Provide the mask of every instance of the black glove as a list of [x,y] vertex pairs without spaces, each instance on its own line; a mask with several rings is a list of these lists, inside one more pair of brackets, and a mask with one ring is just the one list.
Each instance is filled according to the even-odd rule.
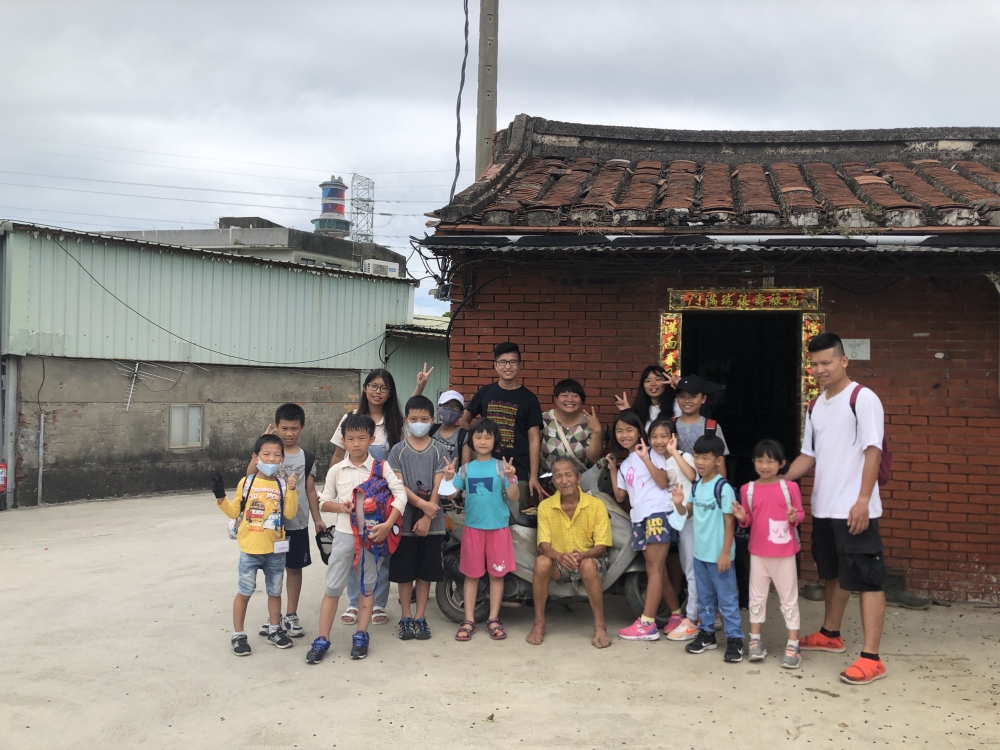
[[224,481],[222,475],[217,471],[213,471],[211,474],[212,488],[213,493],[217,499],[224,499],[226,495],[224,487]]

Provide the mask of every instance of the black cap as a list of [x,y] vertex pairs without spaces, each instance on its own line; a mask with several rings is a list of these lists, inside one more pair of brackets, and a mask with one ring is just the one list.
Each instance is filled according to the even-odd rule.
[[682,378],[679,382],[675,389],[676,392],[684,392],[694,395],[703,394],[708,395],[721,389],[721,386],[704,380],[699,375],[690,375]]

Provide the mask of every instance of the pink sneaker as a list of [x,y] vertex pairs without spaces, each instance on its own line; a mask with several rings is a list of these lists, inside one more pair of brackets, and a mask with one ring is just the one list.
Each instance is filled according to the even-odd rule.
[[640,617],[635,622],[619,631],[619,638],[626,640],[635,640],[654,641],[660,639],[660,633],[655,621],[647,625],[643,623]]
[[676,628],[667,634],[668,639],[674,641],[686,641],[693,640],[696,636],[698,632],[698,626],[689,619],[684,619]]
[[672,614],[663,628],[663,633],[668,636],[673,631],[683,622],[685,618],[678,614]]

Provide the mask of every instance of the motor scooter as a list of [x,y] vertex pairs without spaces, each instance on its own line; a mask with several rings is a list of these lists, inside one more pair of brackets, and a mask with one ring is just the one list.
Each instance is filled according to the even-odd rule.
[[[645,563],[642,555],[633,551],[630,544],[631,524],[629,516],[613,498],[593,488],[589,493],[601,500],[609,512],[613,543],[607,558],[608,565],[602,579],[604,593],[623,594],[637,617],[644,608],[646,582]],[[503,602],[521,605],[531,603],[533,599],[532,580],[534,565],[537,555],[537,516],[520,513],[515,502],[511,505],[511,530],[517,568],[504,576]],[[443,547],[444,580],[435,585],[436,601],[442,613],[453,622],[460,623],[465,620],[463,587],[465,578],[459,570],[460,545],[464,523],[464,508],[455,504],[442,505],[448,519],[449,535]],[[583,582],[557,581],[550,584],[549,600],[574,601],[588,601]],[[486,621],[488,614],[488,576],[480,578],[474,616],[476,622]]]

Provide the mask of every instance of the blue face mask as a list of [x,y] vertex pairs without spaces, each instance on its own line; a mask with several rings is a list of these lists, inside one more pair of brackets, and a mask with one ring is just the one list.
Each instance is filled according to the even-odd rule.
[[431,423],[416,422],[418,423],[407,423],[408,432],[416,437],[425,437],[429,432],[431,427]]
[[267,477],[272,477],[277,473],[281,466],[281,464],[271,464],[258,461],[257,466],[258,470]]
[[462,411],[456,409],[442,407],[438,409],[442,424],[450,426],[458,423],[462,415]]

